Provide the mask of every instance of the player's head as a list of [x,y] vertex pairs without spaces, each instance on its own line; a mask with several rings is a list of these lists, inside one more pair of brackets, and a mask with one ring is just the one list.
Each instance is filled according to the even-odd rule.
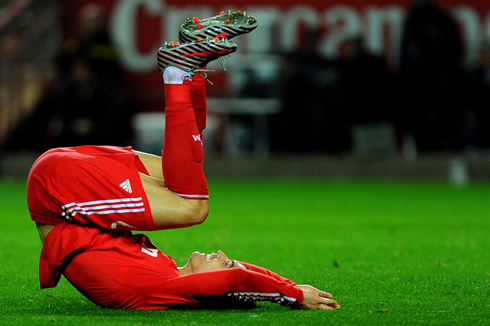
[[190,257],[187,262],[185,266],[180,269],[181,274],[184,275],[192,273],[202,272],[207,271],[228,269],[233,268],[246,268],[241,264],[234,260],[229,259],[220,249],[217,253],[208,254],[204,254],[196,251]]

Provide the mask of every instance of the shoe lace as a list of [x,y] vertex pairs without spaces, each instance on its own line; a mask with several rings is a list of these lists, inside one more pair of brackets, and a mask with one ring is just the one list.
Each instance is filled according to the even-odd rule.
[[[192,73],[198,73],[202,77],[208,82],[212,85],[214,85],[214,83],[210,80],[208,78],[207,72],[213,72],[216,70],[202,69],[196,69],[192,71],[194,72]],[[224,56],[217,58],[218,63],[222,65],[224,71],[228,70],[227,69],[225,65],[226,64],[226,60]]]
[[227,71],[227,69],[225,65],[226,64],[226,60],[224,56],[220,57],[219,57],[217,61],[218,61],[218,63],[222,65],[224,71]]
[[202,69],[197,69],[192,72],[197,73],[202,77],[208,82],[212,85],[214,85],[214,83],[209,80],[208,77],[207,72],[212,72],[216,70]]

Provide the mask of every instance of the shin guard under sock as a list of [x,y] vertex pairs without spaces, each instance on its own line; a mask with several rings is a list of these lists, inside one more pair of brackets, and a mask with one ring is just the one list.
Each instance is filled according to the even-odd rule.
[[203,169],[204,154],[202,144],[202,139],[197,129],[196,123],[196,119],[190,98],[191,86],[191,81],[184,81],[184,84],[165,84],[165,95],[166,99],[165,118],[165,130],[164,143],[162,155],[162,167],[166,185],[171,190],[182,197],[192,199],[206,199],[209,197],[207,184]]
[[206,81],[198,72],[192,77],[191,88],[191,100],[195,115],[196,119],[197,128],[201,133],[206,127],[207,104],[206,99]]

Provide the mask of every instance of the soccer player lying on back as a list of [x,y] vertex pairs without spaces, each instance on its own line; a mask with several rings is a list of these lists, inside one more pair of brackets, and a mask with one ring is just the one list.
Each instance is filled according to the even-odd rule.
[[50,231],[44,242],[40,263],[40,280],[42,288],[55,287],[62,273],[80,292],[97,305],[109,308],[134,309],[167,309],[182,306],[201,306],[218,308],[229,307],[241,308],[244,303],[246,308],[256,301],[268,301],[303,309],[335,309],[339,307],[330,294],[306,285],[300,285],[264,268],[250,264],[229,259],[222,251],[209,255],[194,252],[184,267],[178,268],[172,258],[159,251],[144,234],[132,235],[130,231],[116,230],[107,230],[63,222]]
[[222,252],[208,256],[194,252],[185,267],[178,269],[173,260],[158,250],[145,235],[132,235],[129,230],[157,230],[190,226],[203,222],[208,214],[208,190],[203,168],[202,132],[206,125],[205,79],[198,73],[211,61],[235,51],[237,46],[228,38],[248,32],[257,27],[257,20],[238,11],[225,13],[205,20],[191,19],[181,26],[180,39],[190,43],[169,43],[158,51],[158,63],[164,78],[166,105],[164,145],[161,157],[124,148],[109,146],[86,146],[52,149],[40,156],[30,171],[27,187],[27,201],[32,220],[36,222],[43,245],[40,263],[40,280],[42,288],[55,286],[62,273],[84,295],[100,306],[114,308],[143,309],[165,309],[182,305],[198,305],[217,298],[235,301],[249,301],[266,300],[307,309],[334,309],[339,307],[330,294],[306,285],[299,285],[261,267],[228,259]]

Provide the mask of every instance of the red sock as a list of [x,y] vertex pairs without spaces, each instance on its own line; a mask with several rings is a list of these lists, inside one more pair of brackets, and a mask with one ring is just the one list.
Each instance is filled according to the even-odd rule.
[[206,116],[207,112],[206,91],[206,81],[198,72],[192,77],[191,88],[191,100],[195,115],[196,119],[197,127],[200,132],[206,128]]
[[191,86],[191,81],[184,81],[184,84],[165,84],[166,109],[164,143],[162,157],[162,165],[165,182],[168,188],[180,196],[185,198],[194,199],[205,199],[209,197],[207,184],[203,169],[204,151],[203,153],[202,140],[196,126],[196,120],[190,98]]

